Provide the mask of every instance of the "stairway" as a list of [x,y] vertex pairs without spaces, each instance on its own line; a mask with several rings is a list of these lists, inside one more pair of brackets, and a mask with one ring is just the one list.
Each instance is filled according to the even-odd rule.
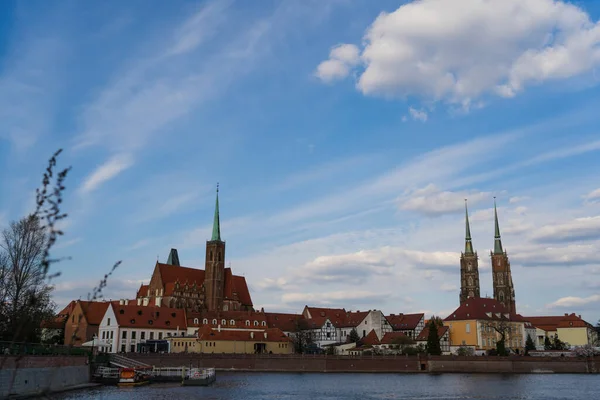
[[128,358],[124,356],[117,354],[110,354],[110,363],[112,366],[124,368],[132,368],[147,367],[151,367],[150,365],[134,360]]

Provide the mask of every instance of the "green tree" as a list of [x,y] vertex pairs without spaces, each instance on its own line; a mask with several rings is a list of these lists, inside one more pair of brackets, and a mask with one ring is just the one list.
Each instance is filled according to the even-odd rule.
[[348,336],[347,341],[349,343],[355,343],[359,341],[360,339],[360,337],[356,329],[357,328],[353,328]]
[[473,356],[474,354],[474,350],[472,347],[466,346],[462,346],[458,348],[457,353],[458,356]]
[[427,347],[427,353],[431,355],[441,355],[440,336],[439,338],[438,329],[439,325],[434,316],[428,323],[429,334],[428,332]]
[[548,337],[545,337],[544,342],[544,346],[545,350],[552,350],[552,343]]
[[536,347],[534,342],[530,335],[527,335],[527,337],[525,347],[525,354],[528,355],[529,353],[529,351],[536,350]]
[[313,335],[309,327],[307,322],[303,319],[298,318],[295,323],[294,331],[290,337],[293,343],[295,352],[301,354],[305,353],[310,346],[313,342]]

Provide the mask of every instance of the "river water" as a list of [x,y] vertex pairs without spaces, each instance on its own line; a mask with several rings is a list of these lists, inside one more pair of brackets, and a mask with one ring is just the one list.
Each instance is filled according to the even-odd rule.
[[209,387],[183,387],[175,383],[150,385],[136,388],[120,388],[113,386],[108,386],[54,395],[52,399],[71,400],[80,399],[175,400],[198,399],[225,400],[301,399],[320,400],[414,399],[425,400],[465,399],[492,400],[525,399],[529,400],[578,399],[587,400],[600,399],[600,375],[569,375],[557,374],[529,375],[447,374],[441,375],[419,374],[362,374],[348,373],[344,374],[330,373],[324,374],[302,373],[237,373],[217,372],[217,381]]

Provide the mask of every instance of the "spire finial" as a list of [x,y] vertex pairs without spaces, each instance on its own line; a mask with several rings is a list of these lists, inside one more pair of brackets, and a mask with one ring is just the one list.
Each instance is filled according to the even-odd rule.
[[503,254],[503,250],[501,240],[498,218],[496,202],[496,198],[494,195],[494,207],[495,229],[495,234],[494,239],[495,237],[494,248],[494,254]]
[[220,228],[219,207],[219,201],[218,197],[219,189],[219,183],[217,183],[216,196],[215,212],[214,214],[213,229],[212,234],[211,241],[221,241],[220,232]]
[[470,255],[474,254],[471,237],[469,220],[468,216],[467,199],[465,199],[465,220],[466,226],[465,247],[465,255]]

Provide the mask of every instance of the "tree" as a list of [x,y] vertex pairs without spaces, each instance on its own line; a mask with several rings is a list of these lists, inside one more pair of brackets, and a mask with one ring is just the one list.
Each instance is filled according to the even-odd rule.
[[534,342],[530,335],[527,335],[527,337],[525,347],[525,354],[528,355],[529,353],[529,351],[536,350],[536,347]]
[[438,323],[434,316],[428,323],[429,333],[427,343],[427,350],[428,354],[433,355],[441,355],[441,351],[440,340],[438,332]]
[[39,341],[42,321],[52,318],[54,305],[51,300],[50,295],[52,288],[46,281],[46,270],[44,266],[44,255],[48,239],[45,228],[40,224],[40,219],[33,214],[16,222],[12,222],[8,228],[3,231],[0,237],[0,266],[2,283],[0,303],[0,336],[1,340],[28,341]]
[[360,337],[355,327],[350,332],[348,336],[347,341],[349,343],[355,343],[359,341],[360,339]]
[[462,346],[457,349],[457,355],[460,356],[473,356],[475,353],[473,348],[468,346]]
[[406,350],[416,344],[416,342],[411,338],[407,336],[403,335],[399,335],[392,340],[392,344],[400,351],[400,353],[404,354]]
[[555,334],[552,340],[552,350],[558,350],[560,351],[569,349],[569,344],[560,340],[557,334]]
[[496,342],[496,353],[500,356],[504,356],[509,355],[505,345],[507,332],[508,332],[510,327],[508,321],[502,320],[497,321],[491,321],[486,324],[486,326],[491,328],[501,336]]
[[552,350],[552,344],[549,338],[547,337],[545,337],[544,342],[544,346],[545,350]]
[[294,347],[295,352],[301,354],[305,353],[308,348],[313,342],[313,334],[309,328],[308,324],[304,319],[298,318],[295,323],[294,331],[290,337],[291,337]]

